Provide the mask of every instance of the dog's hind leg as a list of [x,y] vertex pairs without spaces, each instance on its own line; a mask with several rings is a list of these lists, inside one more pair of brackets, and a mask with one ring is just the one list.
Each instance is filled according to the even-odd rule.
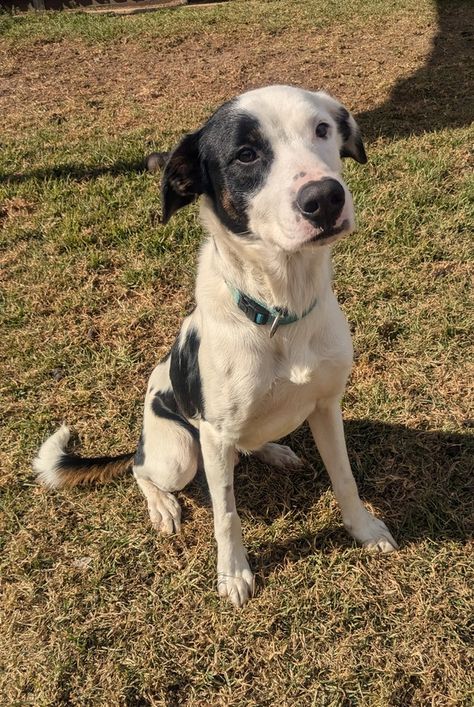
[[265,444],[259,449],[253,452],[253,455],[257,457],[262,462],[271,466],[284,469],[295,469],[301,467],[303,463],[302,461],[288,446],[270,442]]
[[167,361],[157,367],[151,377],[145,404],[143,429],[133,467],[133,472],[139,487],[147,500],[151,522],[156,529],[169,534],[179,532],[181,524],[181,508],[173,493],[184,488],[192,479],[196,473],[200,457],[199,434],[198,430],[185,420],[178,411],[167,373]]
[[147,501],[150,518],[154,528],[168,534],[179,532],[181,512],[180,506],[173,493],[185,487],[193,478],[197,470],[199,455],[199,444],[190,432],[182,428],[176,423],[158,421],[153,427],[145,425],[133,468],[135,478]]
[[181,528],[181,508],[179,503],[173,494],[162,490],[155,486],[153,482],[135,475],[136,480],[138,485],[146,499],[151,522],[154,528],[158,531],[167,534],[179,533]]

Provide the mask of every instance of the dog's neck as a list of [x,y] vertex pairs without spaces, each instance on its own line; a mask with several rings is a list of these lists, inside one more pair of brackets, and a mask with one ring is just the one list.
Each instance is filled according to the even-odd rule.
[[221,279],[226,286],[230,285],[247,295],[271,307],[284,307],[299,317],[317,300],[329,291],[331,281],[330,246],[325,246],[294,253],[289,253],[258,239],[253,240],[230,233],[222,224],[210,207],[203,204],[201,211],[201,219],[212,240],[205,245],[202,256],[206,261],[206,266],[211,267],[214,275]]

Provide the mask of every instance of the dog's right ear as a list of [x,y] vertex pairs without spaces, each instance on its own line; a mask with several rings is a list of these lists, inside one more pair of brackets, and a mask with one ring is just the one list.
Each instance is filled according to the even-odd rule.
[[199,143],[200,131],[186,135],[171,154],[166,164],[163,175],[161,192],[162,198],[162,223],[166,224],[175,212],[195,200],[202,192],[202,177],[199,150]]

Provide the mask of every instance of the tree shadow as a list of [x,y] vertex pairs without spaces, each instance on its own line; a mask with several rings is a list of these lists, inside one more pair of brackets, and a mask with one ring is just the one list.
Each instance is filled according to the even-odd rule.
[[470,0],[437,0],[438,30],[433,42],[432,50],[425,64],[411,76],[400,80],[395,84],[387,101],[378,107],[361,113],[357,116],[363,135],[370,140],[381,135],[394,138],[452,127],[461,127],[470,124],[474,118],[474,69],[474,3]]
[[[401,546],[427,539],[438,542],[448,540],[464,543],[471,539],[474,528],[474,502],[472,472],[474,459],[474,435],[422,430],[365,419],[348,421],[345,425],[347,446],[352,467],[362,499],[372,505],[377,515],[383,518]],[[287,472],[264,465],[252,457],[242,459],[234,474],[237,504],[240,515],[249,522],[270,525],[291,512],[297,525],[312,513],[319,497],[330,488],[329,480],[315,447],[308,427],[304,426],[285,441],[306,461],[301,470]],[[317,534],[305,530],[285,540],[259,544],[251,550],[253,565],[263,575],[269,574],[286,559],[294,561],[314,552],[332,552],[336,548],[353,547],[354,543],[344,529],[341,521]],[[207,504],[209,497],[205,481],[201,475],[189,489],[189,494]]]

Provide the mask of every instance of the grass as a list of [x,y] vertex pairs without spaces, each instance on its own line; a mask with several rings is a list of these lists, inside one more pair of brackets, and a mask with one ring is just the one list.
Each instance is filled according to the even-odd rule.
[[[0,703],[7,705],[183,705],[448,706],[472,704],[472,492],[472,312],[469,308],[473,190],[469,106],[458,93],[472,94],[471,68],[463,52],[470,3],[413,4],[402,1],[290,3],[276,1],[160,12],[124,18],[55,13],[0,18],[3,67],[0,109],[5,117],[0,150],[1,346],[1,566]],[[237,612],[216,597],[211,516],[205,482],[200,477],[181,495],[185,519],[182,536],[164,539],[153,534],[139,490],[128,478],[101,488],[49,493],[36,486],[29,465],[40,442],[63,419],[77,427],[84,451],[119,452],[133,449],[139,433],[143,394],[149,372],[168,347],[193,299],[192,287],[201,231],[194,206],[161,227],[158,180],[140,169],[145,153],[169,147],[224,99],[248,87],[278,81],[326,87],[354,109],[368,138],[369,165],[347,164],[346,175],[355,197],[360,231],[334,248],[335,288],[353,329],[356,362],[343,404],[350,457],[364,500],[387,521],[402,549],[391,557],[369,557],[346,536],[324,470],[304,427],[289,442],[306,461],[303,471],[286,475],[252,460],[240,463],[236,498],[259,592],[244,610]]]
[[[106,14],[99,17],[83,13],[70,14],[53,12],[37,14],[31,17],[12,17],[6,14],[1,19],[0,30],[16,45],[34,41],[53,42],[79,38],[89,43],[107,43],[119,40],[136,39],[181,39],[198,36],[203,32],[218,33],[239,33],[244,28],[258,27],[272,34],[285,32],[296,28],[306,29],[309,23],[324,27],[333,22],[341,22],[356,16],[361,20],[386,17],[390,7],[384,0],[368,0],[364,3],[354,0],[343,3],[337,0],[323,0],[317,3],[308,3],[303,0],[294,0],[291,5],[280,0],[268,0],[264,2],[240,0],[216,7],[209,7],[204,10],[191,8],[162,10],[159,15],[138,14],[131,17],[111,14]],[[397,0],[396,9],[414,12],[408,0]]]

